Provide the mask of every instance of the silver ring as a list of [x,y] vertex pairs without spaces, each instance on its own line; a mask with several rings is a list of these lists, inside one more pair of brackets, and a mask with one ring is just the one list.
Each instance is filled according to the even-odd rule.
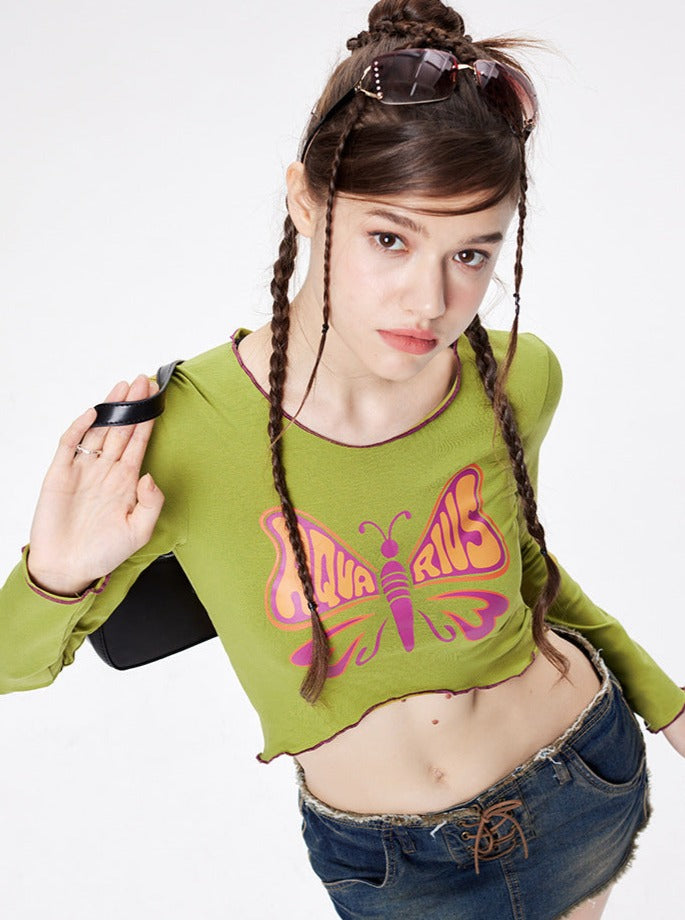
[[92,454],[98,456],[102,455],[102,449],[89,449],[84,447],[80,444],[77,444],[75,450],[77,453]]

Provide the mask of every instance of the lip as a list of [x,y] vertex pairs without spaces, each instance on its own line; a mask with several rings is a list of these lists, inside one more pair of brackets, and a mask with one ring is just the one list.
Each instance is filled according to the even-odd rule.
[[413,354],[427,354],[437,346],[437,339],[431,332],[424,330],[403,328],[401,329],[378,330],[379,334],[386,343],[397,350]]

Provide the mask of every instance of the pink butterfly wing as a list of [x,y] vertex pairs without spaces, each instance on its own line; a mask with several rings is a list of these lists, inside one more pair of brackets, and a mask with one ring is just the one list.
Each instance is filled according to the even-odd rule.
[[[319,616],[324,620],[355,606],[361,601],[380,596],[375,569],[328,528],[305,513],[298,511],[298,521],[312,578]],[[273,509],[262,516],[261,525],[276,547],[276,562],[266,586],[266,610],[273,623],[281,629],[302,629],[309,626],[310,615],[301,585],[297,576],[294,556],[287,533],[284,517],[280,509]],[[358,664],[364,663],[377,653],[385,620],[377,630],[374,646],[370,654],[365,646],[359,648],[366,631],[365,620],[377,617],[375,613],[352,616],[327,628],[331,649],[331,659],[328,670],[329,678],[343,673],[355,655]],[[308,668],[312,658],[313,642],[309,640],[294,651],[290,658],[293,664]],[[344,631],[359,627],[353,636]]]
[[505,541],[494,523],[482,510],[481,488],[483,475],[481,468],[474,464],[463,469],[450,479],[437,500],[423,533],[410,556],[409,567],[412,580],[416,587],[432,582],[448,580],[453,581],[455,577],[490,578],[508,569],[509,555]]

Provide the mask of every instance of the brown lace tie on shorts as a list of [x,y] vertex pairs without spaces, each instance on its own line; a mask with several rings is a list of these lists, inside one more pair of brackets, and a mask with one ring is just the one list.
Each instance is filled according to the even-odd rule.
[[[526,859],[528,856],[528,850],[526,838],[517,819],[511,814],[511,810],[522,805],[521,800],[514,799],[492,804],[482,810],[476,833],[462,832],[462,839],[475,839],[474,854],[475,872],[479,875],[479,857],[484,860],[493,860],[512,852],[516,845],[515,833],[520,835],[523,845]],[[497,839],[494,835],[507,819],[513,825],[510,831]],[[492,852],[496,843],[504,844],[512,840],[510,847],[504,851]],[[480,843],[484,838],[486,842],[486,848],[481,852],[479,851]],[[493,818],[501,819],[490,827],[486,825]],[[475,822],[467,825],[475,828]]]

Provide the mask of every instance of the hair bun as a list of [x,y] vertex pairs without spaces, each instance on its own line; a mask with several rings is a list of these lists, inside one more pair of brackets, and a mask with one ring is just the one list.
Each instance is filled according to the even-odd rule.
[[350,52],[380,40],[385,37],[394,37],[400,39],[416,39],[422,46],[427,44],[454,49],[472,48],[473,42],[472,36],[465,34],[458,35],[437,26],[408,21],[388,22],[382,21],[376,29],[362,31],[358,35],[347,40],[346,46]]
[[352,51],[388,37],[403,39],[416,39],[420,42],[460,49],[473,44],[473,38],[464,32],[464,21],[458,13],[438,0],[379,0],[369,13],[369,24],[368,29],[347,40],[346,47]]

